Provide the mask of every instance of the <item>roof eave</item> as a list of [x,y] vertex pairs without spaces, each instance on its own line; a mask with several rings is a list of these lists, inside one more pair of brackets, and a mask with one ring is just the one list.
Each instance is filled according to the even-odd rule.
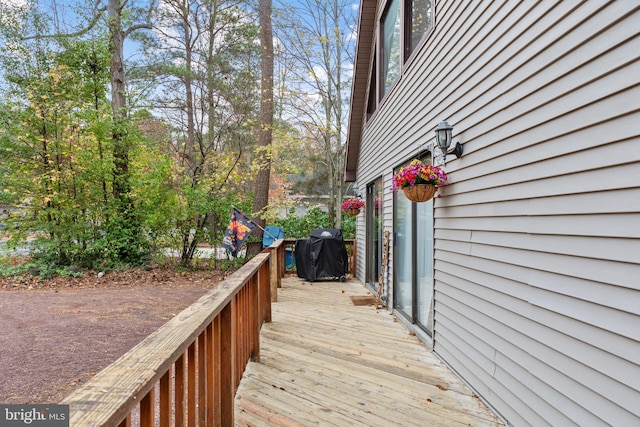
[[345,154],[345,163],[344,178],[346,182],[354,182],[357,178],[357,166],[359,155],[364,117],[366,105],[366,93],[374,34],[377,4],[377,0],[362,0],[360,6],[358,30],[358,35],[354,65],[354,71],[351,91],[350,114]]

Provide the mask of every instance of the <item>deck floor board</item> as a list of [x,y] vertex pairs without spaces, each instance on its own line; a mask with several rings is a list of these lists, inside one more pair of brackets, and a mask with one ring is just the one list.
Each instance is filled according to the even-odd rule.
[[355,306],[349,296],[369,294],[356,280],[343,283],[330,281],[309,283],[292,276],[283,279],[277,302],[272,305],[273,322],[263,325],[261,335],[261,359],[259,363],[249,362],[236,397],[235,425],[244,427],[307,426],[502,426],[500,420],[422,343],[385,309],[375,310],[372,305]]

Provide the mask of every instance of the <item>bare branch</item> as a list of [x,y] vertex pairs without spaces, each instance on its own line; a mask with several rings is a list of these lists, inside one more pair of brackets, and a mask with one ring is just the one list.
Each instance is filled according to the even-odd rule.
[[[92,30],[103,15],[107,11],[107,7],[103,7],[98,9],[95,9],[93,17],[86,27],[75,32],[66,34],[56,34],[38,35],[21,37],[21,40],[46,39],[49,38],[66,37],[70,37],[70,38],[82,36]],[[99,0],[96,5],[96,6],[100,4]]]
[[148,29],[148,30],[152,29],[152,25],[148,23],[144,23],[146,24],[141,24],[133,25],[123,32],[125,38],[129,36],[132,33],[138,30],[143,29]]

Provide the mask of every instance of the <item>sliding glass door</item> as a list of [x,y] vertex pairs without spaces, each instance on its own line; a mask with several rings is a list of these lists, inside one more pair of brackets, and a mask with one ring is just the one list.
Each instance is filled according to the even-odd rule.
[[416,269],[414,283],[416,295],[416,305],[415,322],[424,329],[431,335],[432,330],[433,300],[433,286],[434,280],[433,273],[434,269],[433,262],[433,198],[429,201],[420,203],[412,203],[415,207],[415,223],[417,231],[414,244]]
[[366,215],[366,283],[372,290],[377,291],[381,270],[383,238],[383,192],[382,179],[378,178],[373,182],[367,185],[366,205],[365,209]]
[[394,307],[399,310],[409,318],[413,317],[413,305],[414,300],[413,283],[414,272],[413,241],[414,234],[413,229],[414,224],[412,210],[413,212],[413,204],[410,200],[406,198],[403,192],[399,192],[395,194],[394,212],[395,227],[394,232],[394,254],[393,252],[395,278],[394,279]]
[[[430,335],[432,334],[433,290],[433,199],[427,202],[415,203],[407,199],[402,191],[395,194],[394,209],[394,308],[409,321],[418,326]],[[428,164],[432,158],[428,153],[420,159]]]

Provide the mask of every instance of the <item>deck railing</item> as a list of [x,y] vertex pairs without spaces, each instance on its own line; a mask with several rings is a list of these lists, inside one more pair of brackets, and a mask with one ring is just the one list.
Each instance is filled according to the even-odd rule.
[[276,298],[277,289],[285,270],[285,246],[283,240],[278,240],[201,298],[99,373],[82,387],[66,397],[62,403],[70,405],[70,426],[129,426],[136,423],[142,426],[233,426],[234,416],[234,397],[248,360],[260,360],[259,334],[262,323],[271,321],[271,300]]

